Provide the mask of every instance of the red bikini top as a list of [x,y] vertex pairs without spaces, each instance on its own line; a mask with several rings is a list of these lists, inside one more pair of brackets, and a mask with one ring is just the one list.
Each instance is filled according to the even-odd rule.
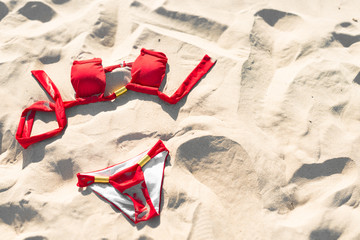
[[[59,91],[47,74],[41,70],[37,70],[31,71],[36,80],[40,83],[53,100],[55,102],[45,101],[39,101],[34,103],[23,111],[20,120],[16,135],[17,141],[25,148],[35,143],[54,136],[62,132],[67,123],[65,109],[78,105],[82,105],[90,103],[112,100],[129,90],[158,96],[161,99],[171,104],[175,104],[188,94],[197,82],[209,71],[216,61],[212,61],[210,57],[206,55],[184,81],[173,95],[170,97],[158,90],[165,75],[166,69],[167,58],[164,53],[141,49],[141,53],[133,63],[126,63],[105,67],[102,66],[102,60],[98,58],[88,60],[74,61],[71,71],[71,82],[76,93],[76,99],[71,101],[63,101]],[[104,96],[106,84],[106,72],[110,72],[119,67],[131,67],[131,81],[125,86],[108,96]],[[38,135],[30,136],[35,116],[37,111],[54,112],[58,123],[58,128]]]

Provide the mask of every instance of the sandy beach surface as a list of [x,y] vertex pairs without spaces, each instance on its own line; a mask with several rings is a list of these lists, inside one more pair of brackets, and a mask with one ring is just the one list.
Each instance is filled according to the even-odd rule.
[[[81,0],[0,0],[0,240],[96,239],[175,240],[268,240],[337,240],[360,239],[360,184],[359,176],[360,150],[360,2],[356,0],[307,0],[303,1],[289,0],[234,0],[214,1],[138,0],[134,1],[100,0],[89,1]],[[22,110],[37,101],[50,99],[31,75],[31,70],[44,70],[57,86],[64,100],[76,99],[70,79],[71,63],[77,59],[102,58],[104,66],[135,60],[142,48],[164,52],[168,58],[167,76],[160,89],[170,96],[206,54],[218,61],[210,71],[177,105],[171,105],[154,96],[130,91],[113,101],[74,107],[67,110],[68,125],[62,134],[24,149],[14,138]],[[148,221],[135,224],[89,189],[78,190],[76,173],[102,169],[135,156],[153,145],[159,139],[163,140],[170,152],[165,169],[160,215]],[[130,69],[124,68],[107,74],[106,95],[131,81]],[[37,113],[32,135],[55,129],[57,125],[54,113]]]

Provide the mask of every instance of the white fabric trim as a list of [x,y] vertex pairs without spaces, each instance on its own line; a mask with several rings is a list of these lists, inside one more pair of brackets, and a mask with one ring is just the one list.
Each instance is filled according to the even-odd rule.
[[93,184],[89,186],[92,190],[97,192],[102,196],[115,205],[128,216],[134,221],[135,221],[135,210],[132,202],[130,198],[122,194],[110,184]]
[[142,168],[144,175],[145,182],[147,186],[150,198],[157,213],[159,214],[160,199],[160,195],[161,191],[163,175],[164,163],[166,159],[168,152],[169,151],[163,151],[154,157]]

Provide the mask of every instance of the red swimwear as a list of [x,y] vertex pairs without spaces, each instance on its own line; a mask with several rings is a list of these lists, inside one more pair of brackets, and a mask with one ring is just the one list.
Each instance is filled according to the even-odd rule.
[[144,152],[137,156],[126,161],[101,170],[84,173],[77,173],[78,180],[77,187],[88,187],[101,197],[107,201],[126,215],[131,220],[135,223],[148,220],[160,214],[160,209],[162,186],[166,159],[169,153],[162,141],[160,140],[149,150]]
[[[175,104],[188,94],[194,86],[211,68],[216,63],[206,54],[200,62],[184,81],[173,95],[170,97],[158,90],[165,75],[166,69],[167,58],[164,53],[141,49],[141,53],[133,63],[125,63],[107,67],[102,67],[102,60],[98,58],[88,60],[74,61],[71,71],[71,82],[76,93],[76,99],[71,101],[63,101],[59,91],[47,74],[41,70],[35,70],[31,73],[43,87],[53,100],[55,102],[45,101],[39,101],[34,103],[23,111],[16,134],[16,138],[20,145],[26,148],[35,143],[57,135],[62,132],[67,123],[67,119],[65,109],[75,106],[91,103],[112,100],[129,90],[158,96],[161,99],[171,104]],[[104,96],[106,81],[106,77],[105,73],[121,67],[131,67],[131,73],[132,79],[128,84],[108,96]],[[38,135],[31,136],[31,132],[35,116],[37,111],[54,112],[58,123],[58,128]]]

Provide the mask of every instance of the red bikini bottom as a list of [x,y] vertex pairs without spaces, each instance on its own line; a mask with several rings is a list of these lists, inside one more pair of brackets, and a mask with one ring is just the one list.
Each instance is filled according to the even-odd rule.
[[148,220],[160,214],[160,204],[165,162],[169,152],[160,139],[150,150],[146,151],[135,157],[123,162],[101,170],[90,172],[77,174],[78,180],[77,187],[88,187],[126,215],[131,220],[135,223]]

